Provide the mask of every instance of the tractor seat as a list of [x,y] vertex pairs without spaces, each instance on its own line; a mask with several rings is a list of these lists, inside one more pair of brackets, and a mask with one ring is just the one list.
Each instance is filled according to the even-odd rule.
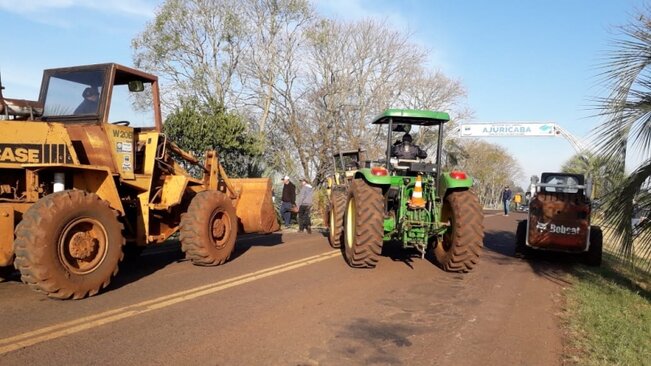
[[435,164],[417,160],[413,159],[392,159],[391,161],[392,167],[396,170],[425,173],[432,173],[436,172],[436,166]]
[[397,170],[410,170],[411,164],[414,163],[418,163],[418,160],[412,159],[391,159],[391,163],[393,168]]

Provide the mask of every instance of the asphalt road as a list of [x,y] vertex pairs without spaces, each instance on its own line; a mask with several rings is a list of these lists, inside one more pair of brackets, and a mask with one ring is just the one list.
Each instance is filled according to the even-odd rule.
[[140,260],[124,264],[108,289],[94,297],[77,301],[56,301],[32,291],[16,279],[0,284],[0,365],[555,365],[561,363],[562,339],[558,318],[563,281],[562,269],[552,264],[534,263],[512,258],[516,220],[525,216],[517,214],[508,217],[487,213],[485,220],[485,247],[480,263],[472,273],[464,275],[443,272],[426,259],[387,248],[376,269],[369,270],[349,268],[338,251],[331,249],[324,235],[291,233],[240,237],[233,260],[220,267],[196,267],[185,261],[177,243],[146,250]]

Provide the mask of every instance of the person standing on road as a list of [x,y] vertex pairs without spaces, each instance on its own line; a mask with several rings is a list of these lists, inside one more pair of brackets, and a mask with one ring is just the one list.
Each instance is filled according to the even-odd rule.
[[280,212],[284,222],[286,228],[290,227],[292,213],[295,205],[296,199],[296,189],[295,185],[291,182],[289,176],[284,176],[283,181],[284,184],[282,192]]
[[313,191],[313,187],[309,183],[307,179],[303,178],[301,181],[302,187],[298,195],[296,202],[299,208],[298,216],[299,226],[299,232],[306,230],[308,234],[311,234],[311,218],[310,218],[312,202]]
[[505,186],[505,187],[501,195],[502,203],[503,201],[504,211],[504,216],[508,216],[509,212],[509,207],[511,202],[512,196],[512,192],[509,187],[510,186]]
[[513,201],[515,205],[515,209],[516,211],[520,211],[521,201],[522,203],[522,197],[521,193],[516,193],[513,198]]

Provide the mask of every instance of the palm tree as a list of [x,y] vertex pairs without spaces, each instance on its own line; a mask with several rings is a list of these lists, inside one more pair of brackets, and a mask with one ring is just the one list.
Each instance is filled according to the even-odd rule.
[[575,154],[562,165],[561,171],[568,173],[581,174],[592,179],[593,188],[592,192],[593,198],[598,199],[603,197],[609,192],[616,188],[623,179],[625,175],[620,171],[613,172],[608,170],[612,165],[605,156],[595,154],[585,150],[584,152]]
[[634,251],[631,220],[635,204],[642,209],[651,209],[651,194],[649,190],[651,171],[651,69],[651,13],[651,6],[647,5],[632,22],[619,28],[623,37],[614,43],[615,47],[605,62],[603,75],[605,84],[611,92],[607,97],[598,99],[599,115],[605,119],[595,134],[599,153],[609,161],[609,171],[624,173],[624,165],[628,146],[638,151],[643,158],[643,162],[628,175],[608,194],[604,203],[604,213],[610,224],[620,253],[627,259],[633,259],[635,255],[646,257],[651,256],[651,223],[647,222],[640,230],[640,245]]

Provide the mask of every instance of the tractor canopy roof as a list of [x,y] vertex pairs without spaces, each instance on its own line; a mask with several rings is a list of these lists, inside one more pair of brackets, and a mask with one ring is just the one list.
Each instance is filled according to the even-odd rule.
[[448,113],[435,111],[423,110],[397,109],[387,109],[373,120],[372,124],[388,124],[390,118],[393,124],[414,125],[427,126],[440,125],[449,121],[450,118]]

